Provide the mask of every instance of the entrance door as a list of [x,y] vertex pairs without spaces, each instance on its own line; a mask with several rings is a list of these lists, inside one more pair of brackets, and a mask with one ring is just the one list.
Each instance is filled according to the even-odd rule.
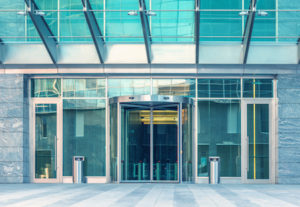
[[121,181],[126,182],[159,182],[164,181],[175,182],[179,181],[179,121],[179,104],[174,104],[162,106],[140,106],[128,104],[121,104],[121,147],[120,151],[121,157]]
[[272,118],[273,117],[272,102],[268,101],[260,101],[253,100],[247,101],[243,104],[243,112],[244,116],[243,131],[244,135],[243,143],[243,149],[244,153],[243,160],[243,181],[247,183],[265,183],[274,182],[274,169],[275,163],[271,162],[275,160],[274,154],[275,154],[273,145],[275,144],[274,139],[274,135],[273,130],[274,128]]
[[39,102],[37,101],[33,103],[34,117],[34,134],[33,153],[34,157],[33,170],[33,178],[34,182],[43,182],[47,183],[56,182],[61,182],[61,139],[59,139],[60,127],[59,129],[60,124],[59,113],[60,109],[60,105],[57,101],[53,100],[45,102],[43,101]]

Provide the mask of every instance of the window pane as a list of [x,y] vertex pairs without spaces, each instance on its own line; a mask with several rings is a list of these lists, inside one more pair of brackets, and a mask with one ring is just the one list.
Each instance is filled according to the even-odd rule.
[[63,103],[63,170],[63,176],[72,176],[72,156],[85,156],[85,159],[83,171],[84,176],[105,176],[106,155],[105,150],[106,148],[105,143],[105,100],[64,100]]
[[226,177],[239,177],[241,174],[241,138],[240,101],[236,100],[214,100],[210,101],[199,101],[198,104],[198,176],[208,176],[208,160],[209,156],[220,156],[221,160],[221,176]]
[[111,97],[117,96],[136,95],[149,95],[150,93],[150,79],[109,79],[108,82],[108,96]]
[[61,90],[60,88],[61,86],[61,80],[59,79],[32,79],[31,83],[32,85],[32,97],[59,97],[61,93],[60,94]]
[[271,79],[244,79],[243,82],[243,97],[256,98],[269,98],[273,97],[273,80]]
[[211,97],[216,98],[236,98],[240,97],[240,79],[198,79],[198,97],[205,98]]
[[63,82],[63,96],[66,97],[105,97],[105,79],[64,79]]
[[195,97],[195,79],[153,79],[153,94],[156,95],[169,95],[180,96]]

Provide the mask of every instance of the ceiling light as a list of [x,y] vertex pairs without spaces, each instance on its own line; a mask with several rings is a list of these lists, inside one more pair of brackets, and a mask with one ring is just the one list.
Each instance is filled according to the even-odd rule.
[[128,14],[130,16],[137,16],[138,14],[138,12],[136,11],[129,11]]
[[244,16],[248,15],[248,11],[241,11],[239,14],[239,16]]
[[45,12],[39,11],[40,10],[36,10],[35,9],[34,14],[40,16],[45,16]]
[[150,11],[146,11],[146,15],[149,16],[155,16],[158,15],[154,12]]
[[269,14],[265,11],[259,10],[257,14],[259,15],[257,16],[267,16]]

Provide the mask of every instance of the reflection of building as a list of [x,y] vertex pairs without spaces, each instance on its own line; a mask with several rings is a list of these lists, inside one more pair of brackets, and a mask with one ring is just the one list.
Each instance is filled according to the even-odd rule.
[[292,6],[282,0],[256,1],[252,0],[226,1],[217,4],[206,1],[192,0],[179,1],[110,0],[63,1],[57,0],[11,0],[0,3],[0,95],[0,183],[23,182],[72,182],[72,157],[76,155],[85,156],[84,173],[87,182],[178,182],[206,183],[208,179],[209,156],[221,156],[221,182],[254,183],[300,183],[298,150],[300,88],[298,70],[299,64],[298,17],[300,2],[293,2]]

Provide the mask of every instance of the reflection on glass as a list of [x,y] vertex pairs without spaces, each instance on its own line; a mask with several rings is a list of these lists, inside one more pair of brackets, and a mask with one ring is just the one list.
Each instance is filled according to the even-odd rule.
[[110,173],[111,181],[114,182],[118,180],[117,175],[117,168],[118,162],[117,164],[118,156],[118,113],[117,104],[111,104],[110,107]]
[[185,181],[192,181],[193,177],[192,167],[193,153],[193,140],[192,135],[193,131],[192,114],[193,114],[192,107],[190,104],[183,104],[182,115],[182,138],[183,136],[182,143],[182,152],[183,150],[182,157],[182,180]]
[[247,126],[248,148],[248,171],[247,175],[248,179],[269,179],[269,108],[268,104],[247,104]]
[[108,96],[111,97],[119,96],[134,95],[149,95],[150,93],[150,79],[108,79]]
[[273,80],[271,79],[244,79],[243,82],[243,97],[256,98],[269,98],[273,97]]
[[208,176],[208,156],[220,156],[221,160],[221,176],[226,177],[237,177],[241,175],[241,138],[240,101],[236,100],[213,100],[209,101],[199,101],[198,104],[198,176]]
[[158,181],[165,180],[176,181],[178,178],[178,119],[178,115],[177,106],[173,107],[154,108],[153,115],[153,180]]
[[198,79],[198,97],[205,98],[211,97],[216,98],[236,98],[240,97],[240,79]]
[[156,95],[169,95],[178,96],[195,97],[195,79],[153,79],[153,94]]
[[106,151],[105,138],[105,100],[64,100],[63,103],[63,166],[64,164],[63,173],[64,176],[72,176],[72,156],[85,156],[84,169],[84,175],[89,176],[105,176]]
[[60,91],[61,85],[61,80],[59,79],[32,79],[31,82],[32,93],[32,97],[59,97],[61,93],[61,89]]
[[122,108],[121,139],[121,179],[125,181],[134,180],[150,180],[150,126],[149,122],[145,122],[145,118],[150,117],[150,111],[136,108]]
[[56,169],[57,165],[56,161],[57,147],[57,109],[56,104],[36,104],[35,109],[35,168],[35,178],[46,179],[52,178],[56,178]]
[[105,97],[105,79],[64,79],[63,82],[63,96],[66,97]]

